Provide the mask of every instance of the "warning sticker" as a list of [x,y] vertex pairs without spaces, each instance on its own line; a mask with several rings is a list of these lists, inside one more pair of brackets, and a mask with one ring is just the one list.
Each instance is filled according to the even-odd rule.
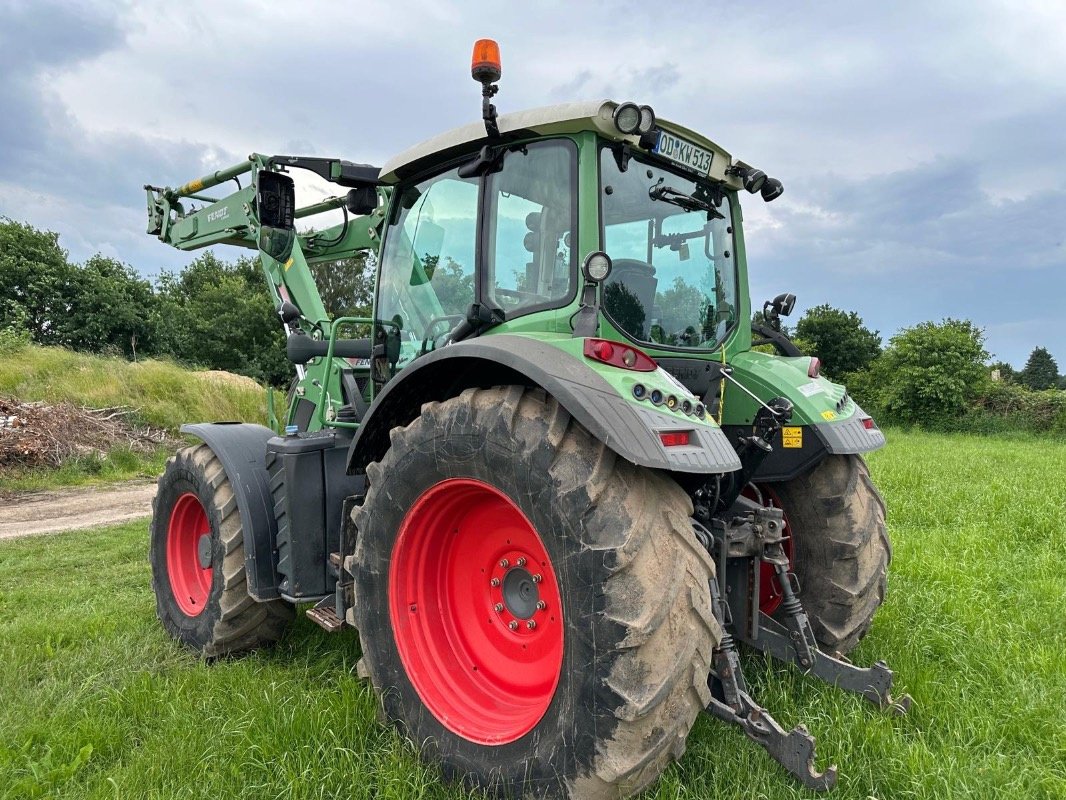
[[782,446],[785,448],[802,448],[802,437],[803,431],[802,427],[794,426],[787,426],[782,428]]
[[823,387],[817,382],[813,381],[799,387],[798,391],[806,397],[810,397],[816,394],[823,392]]
[[821,415],[825,420],[830,421],[834,420],[836,417],[836,413],[831,410],[826,410],[822,412],[821,411]]

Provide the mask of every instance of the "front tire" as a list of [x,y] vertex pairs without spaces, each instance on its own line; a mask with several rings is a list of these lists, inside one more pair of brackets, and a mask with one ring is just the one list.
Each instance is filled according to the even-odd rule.
[[850,653],[869,630],[874,616],[884,599],[892,551],[886,528],[884,503],[870,476],[866,462],[858,455],[829,455],[812,470],[788,482],[770,485],[780,499],[792,537],[793,570],[798,577],[802,591],[800,598],[821,648],[827,652]]
[[281,637],[294,616],[294,608],[284,601],[255,602],[247,588],[243,534],[236,498],[222,464],[206,444],[184,448],[171,458],[158,482],[150,531],[150,562],[158,616],[165,630],[174,638],[206,658],[245,651],[271,644]]
[[355,615],[364,655],[360,668],[370,678],[389,717],[447,776],[507,797],[621,798],[647,787],[683,750],[691,726],[710,698],[707,682],[712,653],[722,634],[711,613],[709,582],[714,576],[713,563],[692,534],[689,497],[669,478],[621,460],[587,433],[555,400],[523,386],[465,391],[459,398],[423,406],[422,415],[405,428],[394,428],[386,457],[368,468],[369,488],[365,503],[355,513]]

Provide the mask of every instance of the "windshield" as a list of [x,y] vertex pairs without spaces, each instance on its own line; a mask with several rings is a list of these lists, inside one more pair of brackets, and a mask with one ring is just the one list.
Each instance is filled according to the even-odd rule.
[[720,344],[737,321],[736,271],[732,239],[732,217],[729,197],[702,183],[658,165],[631,158],[623,171],[612,149],[604,147],[600,156],[604,249],[613,260],[613,269],[604,287],[604,309],[617,327],[638,341],[685,349],[712,349]]

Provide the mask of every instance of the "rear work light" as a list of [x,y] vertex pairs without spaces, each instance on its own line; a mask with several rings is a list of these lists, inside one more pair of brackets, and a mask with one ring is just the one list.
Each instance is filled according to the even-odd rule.
[[690,431],[673,431],[671,432],[660,432],[659,436],[664,446],[668,447],[679,446],[686,446],[690,444]]
[[639,349],[619,342],[593,338],[587,338],[584,343],[584,355],[588,358],[613,366],[629,370],[643,372],[651,372],[657,370],[657,364],[653,359]]

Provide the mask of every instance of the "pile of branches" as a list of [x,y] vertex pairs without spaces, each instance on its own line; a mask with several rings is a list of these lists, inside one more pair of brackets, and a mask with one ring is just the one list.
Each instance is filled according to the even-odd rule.
[[73,458],[99,456],[119,448],[148,453],[168,443],[167,431],[136,426],[133,422],[137,409],[125,406],[106,408],[81,407],[66,403],[50,405],[39,402],[21,402],[13,398],[0,396],[0,469],[15,466],[22,467],[59,466]]

